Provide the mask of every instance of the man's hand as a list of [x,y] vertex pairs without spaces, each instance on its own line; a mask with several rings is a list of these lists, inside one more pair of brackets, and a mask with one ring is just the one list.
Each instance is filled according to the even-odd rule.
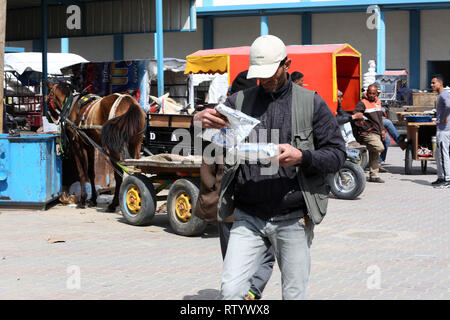
[[362,120],[363,118],[363,113],[359,112],[356,112],[356,113],[352,115],[352,120]]
[[227,127],[229,124],[226,118],[214,109],[208,108],[195,114],[194,119],[194,125],[196,122],[200,122],[202,128],[208,128],[221,129]]
[[298,149],[294,147],[289,144],[280,144],[279,147],[280,153],[278,157],[279,165],[282,167],[288,167],[293,166],[300,163],[302,160],[302,156],[303,156],[302,152]]
[[384,141],[386,138],[386,130],[382,130],[382,140]]

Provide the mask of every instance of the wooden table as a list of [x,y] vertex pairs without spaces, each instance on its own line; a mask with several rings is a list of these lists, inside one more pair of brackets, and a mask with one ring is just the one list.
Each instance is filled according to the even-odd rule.
[[408,143],[407,147],[405,151],[405,174],[412,174],[412,161],[414,160],[421,161],[421,170],[424,175],[427,169],[427,161],[433,161],[435,160],[434,156],[428,157],[423,157],[418,155],[418,150],[419,146],[427,147],[428,149],[432,150],[432,136],[436,136],[436,123],[432,122],[425,122],[427,123],[419,122],[408,122],[406,128],[407,126],[407,139]]

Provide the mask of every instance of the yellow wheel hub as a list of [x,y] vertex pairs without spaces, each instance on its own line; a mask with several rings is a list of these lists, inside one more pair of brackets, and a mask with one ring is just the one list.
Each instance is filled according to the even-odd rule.
[[130,188],[127,192],[127,206],[130,212],[134,214],[138,214],[141,209],[141,198],[139,188],[134,185],[130,187]]
[[190,199],[189,196],[183,193],[179,195],[176,199],[176,209],[175,209],[178,219],[184,222],[186,222],[190,219],[191,215],[191,211],[192,207],[190,203]]

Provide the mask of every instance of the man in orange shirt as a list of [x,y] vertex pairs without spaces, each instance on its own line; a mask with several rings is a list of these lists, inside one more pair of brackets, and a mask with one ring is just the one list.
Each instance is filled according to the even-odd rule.
[[383,125],[383,111],[381,103],[377,96],[378,94],[377,89],[378,89],[376,84],[372,84],[368,88],[362,100],[357,105],[353,113],[355,114],[362,113],[363,115],[363,119],[355,121],[355,123],[358,128],[357,139],[359,143],[366,145],[369,152],[369,182],[384,183],[384,181],[379,176],[379,164],[378,162],[380,155],[384,150],[383,141],[385,137],[386,131]]

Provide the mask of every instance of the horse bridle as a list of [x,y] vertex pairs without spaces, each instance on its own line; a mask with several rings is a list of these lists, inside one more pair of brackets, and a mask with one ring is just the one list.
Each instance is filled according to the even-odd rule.
[[[78,93],[74,95],[71,90],[68,96],[66,96],[63,102],[60,102],[55,93],[57,85],[56,85],[51,88],[51,89],[48,95],[48,102],[51,106],[59,115],[58,124],[66,121],[68,116],[73,108],[76,102],[80,99],[81,95],[81,94]],[[60,105],[60,112],[57,111],[57,109],[54,104],[54,100],[56,100]],[[74,96],[76,96],[76,99],[74,99]]]

